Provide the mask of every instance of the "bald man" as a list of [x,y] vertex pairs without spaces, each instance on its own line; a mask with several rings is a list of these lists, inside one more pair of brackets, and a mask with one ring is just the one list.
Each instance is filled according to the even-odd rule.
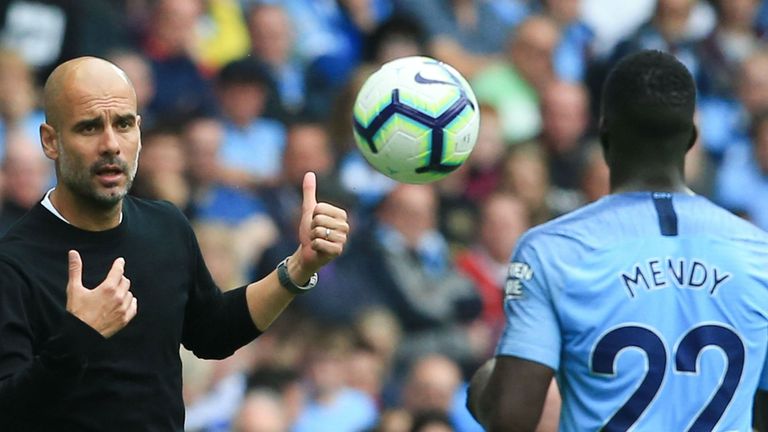
[[135,91],[123,71],[105,60],[89,57],[68,61],[55,69],[46,82],[44,94],[46,120],[39,131],[44,154],[55,163],[57,184],[0,242],[0,430],[25,431],[182,431],[184,418],[178,350],[180,343],[202,358],[224,358],[262,333],[296,295],[311,289],[316,282],[316,270],[340,254],[349,231],[344,210],[315,201],[315,176],[309,172],[304,178],[302,215],[297,250],[264,279],[222,294],[207,270],[192,230],[183,215],[169,203],[141,200],[127,195],[136,172],[141,143]]

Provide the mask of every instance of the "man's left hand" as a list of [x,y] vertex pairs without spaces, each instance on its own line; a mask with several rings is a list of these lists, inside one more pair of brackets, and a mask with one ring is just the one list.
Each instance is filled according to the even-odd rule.
[[288,269],[291,279],[298,284],[303,284],[318,270],[324,265],[341,254],[346,243],[349,232],[349,228],[346,211],[327,203],[318,203],[316,199],[316,177],[314,173],[310,172],[304,176],[302,188],[303,192],[302,214],[299,229],[300,247],[294,256],[298,259],[295,265],[289,265]]

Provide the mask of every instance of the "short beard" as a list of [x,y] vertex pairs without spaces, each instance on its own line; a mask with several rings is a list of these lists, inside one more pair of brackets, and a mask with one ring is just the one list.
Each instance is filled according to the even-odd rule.
[[[126,162],[115,157],[105,157],[100,159],[96,162],[88,169],[84,169],[78,164],[74,160],[70,159],[68,154],[59,149],[58,178],[65,185],[76,195],[82,199],[87,201],[95,207],[105,209],[113,208],[121,202],[132,186],[135,174],[135,170],[130,170]],[[114,165],[119,166],[127,178],[125,186],[122,190],[116,192],[104,194],[98,193],[92,182],[95,175],[105,165]]]

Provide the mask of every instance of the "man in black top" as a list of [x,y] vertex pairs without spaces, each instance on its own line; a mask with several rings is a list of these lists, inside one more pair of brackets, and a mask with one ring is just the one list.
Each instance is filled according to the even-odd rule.
[[142,200],[126,195],[133,181],[141,145],[135,93],[124,72],[105,60],[89,57],[69,61],[57,67],[47,80],[44,93],[46,121],[40,128],[43,151],[56,165],[57,185],[44,199],[18,222],[0,242],[0,430],[25,431],[171,431],[183,430],[184,410],[181,394],[181,365],[178,354],[180,343],[202,358],[225,358],[263,332],[297,294],[314,286],[318,269],[341,253],[349,230],[344,210],[315,200],[316,179],[311,172],[305,176],[299,247],[278,269],[259,281],[223,294],[215,285],[203,261],[194,233],[183,215],[169,203]]

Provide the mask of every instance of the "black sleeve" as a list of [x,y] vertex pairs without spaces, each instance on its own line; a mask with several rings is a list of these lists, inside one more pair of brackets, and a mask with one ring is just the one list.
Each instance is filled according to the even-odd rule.
[[41,409],[64,395],[78,383],[86,366],[88,355],[106,340],[97,332],[73,315],[65,313],[57,333],[45,341],[35,341],[31,321],[35,315],[29,295],[29,288],[14,268],[0,262],[0,426],[12,424],[16,421],[39,414]]
[[193,278],[186,307],[182,340],[183,345],[197,356],[206,359],[224,359],[260,335],[250,315],[247,303],[245,286],[222,293],[213,280],[205,264],[196,239],[190,229],[190,245],[191,249]]

